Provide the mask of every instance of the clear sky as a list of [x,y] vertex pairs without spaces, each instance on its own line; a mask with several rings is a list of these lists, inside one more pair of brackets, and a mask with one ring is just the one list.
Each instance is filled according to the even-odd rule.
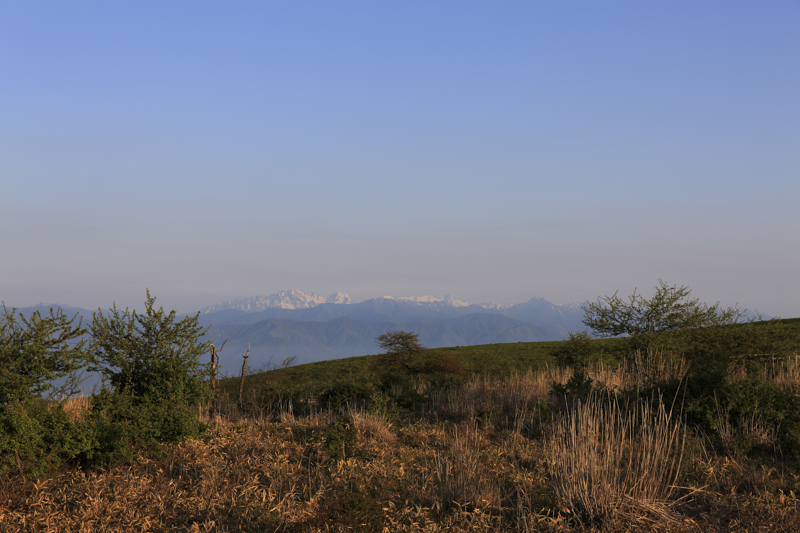
[[323,294],[344,291],[357,301],[378,296],[444,295],[475,302],[519,303],[537,295],[561,304],[637,288],[649,294],[658,280],[689,286],[702,301],[749,307],[784,317],[800,317],[800,1],[529,2],[410,1],[330,2],[191,2],[2,2],[0,17],[0,301],[19,307],[47,301],[92,308],[117,305],[141,308],[147,286],[164,307],[189,311],[218,302],[291,288]]

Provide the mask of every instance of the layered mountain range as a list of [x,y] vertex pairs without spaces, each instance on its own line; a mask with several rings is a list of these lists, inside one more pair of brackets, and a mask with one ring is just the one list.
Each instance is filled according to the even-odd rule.
[[[430,347],[555,340],[565,339],[569,331],[583,330],[583,312],[578,304],[558,306],[539,297],[516,305],[483,303],[476,304],[449,297],[424,296],[401,298],[387,296],[356,303],[347,294],[338,293],[327,296],[293,290],[287,290],[268,295],[227,301],[203,308],[199,316],[200,323],[208,328],[205,339],[213,341],[218,348],[227,338],[227,343],[220,354],[223,372],[236,373],[241,364],[241,357],[250,346],[249,364],[252,368],[267,367],[294,356],[297,364],[323,360],[378,353],[375,338],[388,331],[401,330],[416,332],[423,345]],[[91,321],[92,311],[68,306],[60,306],[68,316],[79,314],[84,317],[84,324]],[[17,310],[29,316],[32,311],[48,312],[50,305],[40,304]]]
[[557,340],[565,339],[570,331],[583,330],[583,312],[579,304],[558,306],[539,297],[516,305],[486,303],[474,304],[447,296],[443,298],[428,296],[397,298],[387,296],[356,303],[346,294],[338,293],[327,297],[293,290],[288,290],[269,295],[228,301],[201,309],[200,322],[210,327],[207,334],[218,347],[227,339],[222,355],[223,367],[231,366],[250,345],[252,363],[258,366],[278,363],[287,357],[296,357],[299,363],[376,353],[375,337],[392,330],[403,330],[416,332],[424,346],[435,347],[497,343]]
[[[212,340],[218,348],[227,340],[221,355],[222,372],[236,373],[241,366],[241,357],[250,346],[250,368],[265,368],[278,363],[288,357],[295,357],[298,364],[323,360],[378,353],[375,337],[389,331],[403,330],[417,333],[422,344],[430,348],[439,347],[499,343],[543,341],[566,339],[569,332],[585,330],[581,304],[556,305],[542,298],[534,298],[519,304],[470,303],[447,296],[443,297],[424,296],[403,298],[387,296],[356,303],[348,295],[341,292],[327,296],[287,289],[272,295],[233,300],[209,306],[200,311],[199,322],[208,328],[205,339]],[[61,307],[67,316],[82,315],[85,325],[92,321],[92,311],[75,307],[41,304],[16,310],[28,317],[35,310],[47,315],[50,307]],[[759,312],[755,311],[747,316],[756,316]]]
[[346,294],[340,292],[327,297],[323,297],[315,293],[307,294],[297,290],[291,289],[278,292],[266,297],[262,296],[257,296],[245,299],[232,300],[204,308],[201,312],[208,313],[224,310],[239,310],[247,312],[256,312],[274,308],[291,309],[304,309],[325,303],[342,304],[353,304],[352,299]]

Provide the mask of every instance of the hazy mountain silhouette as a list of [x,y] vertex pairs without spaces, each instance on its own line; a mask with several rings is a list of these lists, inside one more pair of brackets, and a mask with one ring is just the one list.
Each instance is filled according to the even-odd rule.
[[388,322],[365,322],[346,317],[340,317],[326,322],[293,320],[269,319],[256,323],[212,326],[206,335],[219,347],[225,339],[229,339],[221,354],[222,370],[234,372],[249,344],[252,367],[264,366],[269,362],[278,363],[286,357],[295,356],[298,363],[378,353],[374,338],[386,332],[399,329],[418,333],[421,343],[430,348],[448,346],[534,341],[559,340],[560,336],[550,331],[497,314],[477,313],[460,317],[434,321]]

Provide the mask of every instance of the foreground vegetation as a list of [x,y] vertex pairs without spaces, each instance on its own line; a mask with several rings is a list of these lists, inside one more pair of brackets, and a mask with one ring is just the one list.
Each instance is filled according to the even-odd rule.
[[89,350],[68,341],[49,345],[24,340],[46,336],[47,325],[62,325],[61,340],[80,331],[53,315],[53,321],[21,327],[5,313],[2,354],[21,369],[22,352],[39,356],[38,376],[73,369],[85,354],[114,381],[93,397],[41,400],[45,379],[18,380],[14,372],[0,373],[0,446],[4,451],[0,481],[0,531],[788,531],[800,530],[800,362],[797,355],[800,320],[728,323],[716,308],[685,301],[686,291],[661,284],[660,299],[609,300],[610,305],[594,308],[598,328],[646,326],[629,337],[597,340],[580,333],[561,343],[526,343],[423,350],[409,332],[391,332],[379,339],[386,354],[279,369],[220,380],[215,394],[211,394],[213,364],[201,374],[197,361],[202,348],[195,323],[155,310],[149,297],[146,315],[115,313],[94,320]]
[[[800,531],[800,477],[795,459],[782,451],[778,431],[759,410],[743,421],[732,417],[730,406],[720,403],[714,431],[687,424],[671,404],[651,395],[637,405],[637,416],[631,417],[618,391],[644,387],[652,370],[659,367],[663,377],[679,377],[685,370],[654,355],[622,368],[590,367],[584,377],[595,392],[570,391],[563,399],[552,395],[552,383],[570,383],[572,369],[560,368],[496,378],[471,377],[454,386],[434,388],[419,381],[418,392],[426,398],[417,411],[404,410],[383,393],[330,408],[309,402],[303,414],[286,406],[267,409],[252,402],[245,411],[230,403],[218,402],[217,411],[200,415],[210,428],[203,437],[165,446],[161,453],[146,454],[128,464],[100,470],[68,469],[42,479],[13,475],[5,478],[0,489],[0,531],[361,531],[651,531]],[[800,367],[793,361],[766,370],[755,384],[772,385],[789,394],[796,393]],[[85,416],[88,402],[67,404],[73,417]],[[727,379],[733,384],[749,378],[733,372]]]

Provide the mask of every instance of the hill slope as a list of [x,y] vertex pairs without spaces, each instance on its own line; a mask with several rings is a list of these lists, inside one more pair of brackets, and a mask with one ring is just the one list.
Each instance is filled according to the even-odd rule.
[[298,363],[357,356],[378,352],[374,339],[385,332],[400,329],[417,333],[422,344],[430,348],[465,345],[559,340],[560,336],[550,331],[500,315],[483,313],[476,313],[461,317],[436,321],[398,322],[364,322],[344,317],[340,317],[326,322],[270,319],[252,324],[229,324],[211,327],[206,335],[219,347],[225,339],[229,341],[220,354],[223,371],[235,371],[250,343],[250,363],[253,368],[279,362],[287,357],[296,357]]

